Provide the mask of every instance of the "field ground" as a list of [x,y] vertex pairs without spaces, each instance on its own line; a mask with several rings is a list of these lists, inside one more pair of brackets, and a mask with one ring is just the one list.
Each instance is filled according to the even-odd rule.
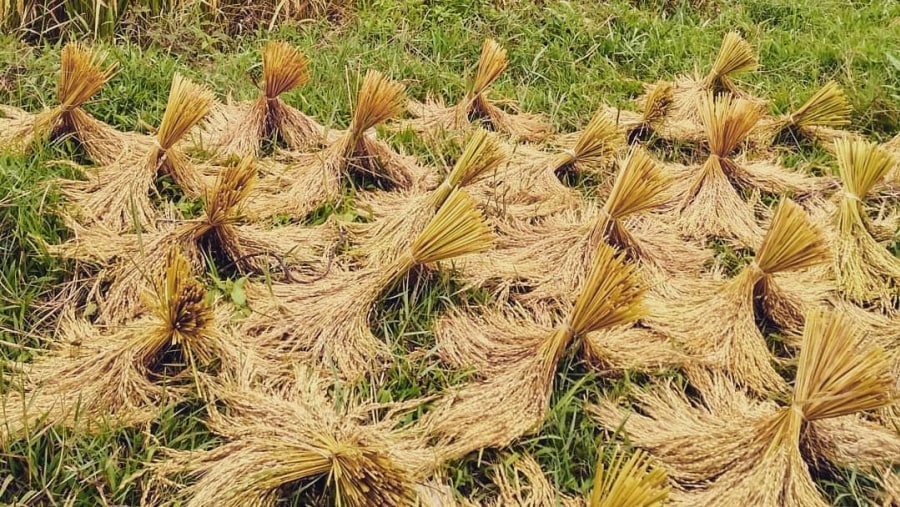
[[[431,92],[452,101],[461,96],[484,37],[494,37],[509,49],[510,67],[495,87],[495,96],[513,99],[525,110],[545,114],[560,132],[581,128],[601,104],[624,105],[642,91],[642,84],[708,66],[726,31],[739,30],[758,51],[762,70],[743,76],[744,88],[770,100],[773,112],[784,112],[797,105],[826,80],[836,79],[847,91],[854,110],[852,127],[881,142],[900,132],[900,3],[892,1],[785,0],[697,1],[647,0],[508,2],[501,6],[485,1],[361,0],[339,24],[315,21],[231,37],[189,15],[170,15],[113,42],[100,42],[120,64],[120,71],[87,108],[97,118],[124,130],[142,130],[159,123],[173,73],[177,71],[239,100],[257,96],[253,78],[259,76],[258,51],[264,40],[279,39],[298,45],[311,60],[312,83],[284,98],[326,124],[345,127],[358,76],[371,67],[407,84],[409,96],[421,99]],[[138,505],[146,478],[142,466],[158,457],[161,447],[188,449],[215,445],[215,439],[205,429],[201,402],[166,407],[150,427],[131,430],[111,430],[92,436],[54,429],[0,449],[0,505]],[[22,360],[42,345],[52,329],[36,317],[39,303],[72,268],[43,254],[38,237],[53,244],[67,235],[53,211],[58,199],[43,182],[74,170],[52,162],[73,156],[70,143],[54,143],[29,156],[0,155],[0,360]],[[607,438],[580,410],[583,402],[643,381],[639,378],[605,379],[569,356],[561,366],[550,412],[542,431],[502,453],[488,452],[452,466],[447,475],[463,494],[489,483],[484,465],[520,452],[532,453],[559,490],[571,494],[588,490],[598,450]],[[399,288],[380,312],[376,334],[389,340],[399,358],[382,383],[362,389],[380,401],[401,400],[435,392],[460,381],[461,374],[435,367],[430,326],[449,302],[478,295],[456,294],[450,281],[437,280],[410,294]],[[0,102],[34,111],[53,102],[61,44],[21,42],[12,34],[0,37]],[[865,505],[870,478],[848,470],[843,477],[820,478],[820,485],[837,505]],[[393,140],[429,163],[446,163],[454,158],[453,147],[430,147],[406,135]],[[834,160],[820,149],[806,148],[787,157],[788,163],[811,171],[830,170]],[[209,277],[210,289],[227,292],[233,284]]]

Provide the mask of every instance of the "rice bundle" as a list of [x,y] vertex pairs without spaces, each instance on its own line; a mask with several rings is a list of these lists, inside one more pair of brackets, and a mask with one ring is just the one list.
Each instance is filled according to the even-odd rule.
[[613,120],[619,131],[623,133],[627,143],[632,144],[650,141],[654,136],[662,139],[684,141],[699,141],[702,137],[702,129],[695,122],[673,118],[669,113],[674,101],[675,87],[673,83],[668,81],[659,81],[646,87],[646,91],[637,101],[640,112],[606,106],[604,115]]
[[[711,69],[705,76],[681,76],[674,81],[673,102],[668,112],[673,122],[684,121],[696,122],[699,118],[697,107],[706,96],[725,93],[739,97],[750,98],[736,87],[733,81],[733,75],[756,70],[758,66],[758,62],[752,47],[736,32],[729,32],[724,36],[719,52]],[[654,88],[649,89],[648,95],[654,93]]]
[[9,149],[13,151],[27,151],[35,142],[42,142],[58,138],[70,132],[82,144],[93,161],[100,164],[107,164],[118,158],[127,143],[138,141],[141,136],[119,132],[108,125],[93,118],[80,107],[96,94],[114,74],[117,65],[114,63],[104,68],[103,63],[107,56],[106,52],[87,47],[77,42],[67,43],[61,53],[61,65],[57,86],[57,94],[59,105],[35,115],[10,107],[2,107],[2,112],[8,117],[0,120],[0,149]]
[[[179,492],[178,498],[188,507],[213,507],[276,506],[288,501],[291,495],[317,481],[324,482],[328,504],[345,507],[360,507],[372,505],[401,507],[416,504],[416,487],[436,466],[434,454],[411,432],[399,428],[401,414],[394,411],[372,423],[372,414],[380,406],[353,406],[341,409],[326,394],[329,384],[317,376],[300,371],[296,383],[299,389],[282,391],[227,384],[217,391],[227,411],[210,410],[209,429],[225,439],[225,443],[211,450],[180,452],[160,468],[167,475],[184,472],[196,481]],[[307,495],[305,504],[317,504],[322,500]]]
[[164,268],[153,274],[153,290],[145,293],[148,314],[125,325],[107,329],[95,327],[85,321],[69,317],[62,321],[60,337],[55,347],[21,367],[25,376],[24,390],[8,392],[1,407],[4,423],[0,429],[0,441],[21,437],[25,432],[36,433],[55,425],[78,426],[91,430],[109,421],[122,425],[140,424],[151,420],[158,415],[163,403],[192,391],[206,392],[198,374],[209,368],[231,367],[242,352],[216,325],[224,316],[216,314],[206,299],[206,290],[191,275],[188,261],[175,249],[167,255]]
[[400,256],[380,265],[369,266],[355,271],[334,270],[316,283],[302,284],[273,283],[270,287],[248,286],[248,298],[255,312],[244,324],[245,331],[256,338],[258,342],[271,356],[274,365],[283,364],[286,357],[300,362],[333,364],[338,373],[350,379],[356,379],[379,368],[388,354],[387,346],[372,334],[370,323],[372,309],[383,292],[416,268],[482,251],[490,247],[493,238],[474,202],[463,190],[452,191],[436,214]]
[[642,355],[629,358],[634,365],[652,368],[670,359],[674,354],[655,354],[666,346],[643,334],[622,332],[621,328],[633,322],[643,314],[642,299],[644,289],[639,285],[636,267],[624,261],[622,256],[606,245],[599,245],[591,269],[574,304],[568,307],[568,314],[560,323],[552,316],[531,316],[523,311],[511,313],[500,310],[487,310],[476,314],[453,311],[435,327],[438,350],[447,361],[458,367],[475,369],[481,377],[440,398],[434,409],[424,416],[423,425],[439,443],[438,448],[443,459],[458,459],[473,451],[489,447],[504,447],[516,439],[539,429],[547,411],[559,361],[578,340],[583,342],[590,355],[601,356],[589,350],[598,346],[591,340],[594,333],[612,333],[619,339],[606,339],[602,346],[613,348],[622,343],[641,340]]
[[669,199],[668,190],[672,180],[642,147],[634,147],[626,160],[622,161],[611,192],[602,209],[591,203],[577,210],[548,217],[536,225],[519,230],[512,230],[500,239],[496,249],[462,267],[468,281],[475,286],[490,286],[503,296],[512,288],[524,286],[533,289],[526,297],[528,301],[570,301],[590,269],[594,253],[598,245],[605,243],[619,249],[640,266],[645,279],[654,290],[663,293],[676,290],[669,280],[671,275],[698,273],[710,255],[705,249],[683,242],[665,229],[660,221],[635,216],[663,206]]
[[766,321],[784,330],[799,332],[803,325],[803,317],[810,308],[823,303],[828,295],[828,286],[811,282],[822,275],[806,271],[829,260],[828,246],[822,232],[816,228],[798,205],[784,198],[777,209],[762,244],[752,262],[733,278],[724,282],[712,281],[697,285],[697,290],[673,301],[666,301],[653,311],[647,321],[651,327],[662,329],[707,367],[722,371],[739,384],[760,393],[784,390],[784,381],[772,365],[773,357],[757,324],[758,320]]
[[337,235],[330,226],[308,227],[290,225],[267,230],[255,224],[243,223],[242,209],[256,179],[256,168],[252,157],[245,157],[239,164],[223,168],[212,187],[206,191],[205,212],[196,219],[174,221],[175,225],[165,229],[133,234],[123,234],[97,226],[76,232],[76,237],[61,245],[50,247],[51,251],[65,258],[79,260],[108,267],[97,273],[96,282],[108,284],[100,306],[100,317],[109,322],[119,322],[132,316],[139,303],[138,290],[148,272],[154,272],[165,263],[165,253],[175,247],[184,252],[194,272],[203,272],[208,257],[220,267],[233,267],[240,273],[267,273],[271,260],[276,259],[283,268],[294,267],[309,270],[321,262],[330,243],[337,241]]
[[258,154],[263,139],[278,138],[291,149],[304,150],[317,146],[324,141],[324,127],[312,119],[283,101],[280,96],[309,82],[308,61],[300,51],[285,42],[271,41],[262,48],[263,87],[257,100],[234,104],[220,105],[213,108],[208,122],[201,136],[202,145],[214,154],[224,157],[236,155]]
[[865,203],[866,197],[875,185],[883,180],[896,162],[876,144],[861,140],[837,139],[834,144],[841,179],[843,186],[836,212],[832,220],[835,229],[834,248],[834,268],[839,286],[844,295],[854,302],[876,306],[890,313],[896,312],[900,301],[900,260],[890,252],[872,236]]
[[478,65],[471,87],[461,102],[453,106],[446,106],[443,102],[430,99],[425,103],[412,102],[408,109],[415,119],[403,122],[403,126],[420,132],[451,131],[465,129],[472,121],[481,120],[492,130],[507,134],[518,140],[529,142],[542,141],[550,132],[550,126],[537,115],[518,112],[510,113],[502,109],[488,98],[490,87],[508,66],[507,51],[493,39],[486,39],[483,44]]
[[766,144],[775,142],[796,141],[803,138],[817,139],[828,143],[848,133],[835,129],[850,124],[851,107],[841,87],[835,81],[829,81],[812,95],[802,106],[788,114],[762,122],[758,128],[761,136]]
[[675,505],[805,507],[830,505],[816,488],[810,469],[831,465],[856,468],[895,466],[900,462],[900,440],[893,431],[882,429],[860,417],[862,413],[890,405],[892,380],[881,350],[862,346],[860,333],[843,315],[816,310],[807,317],[795,384],[789,406],[751,400],[725,383],[718,383],[718,393],[703,396],[703,401],[694,403],[684,394],[668,388],[638,394],[639,413],[626,412],[607,400],[589,409],[604,427],[618,431],[623,425],[631,442],[649,452],[666,467],[677,488],[671,493]]
[[376,70],[368,70],[358,94],[356,104],[349,129],[331,142],[324,150],[316,153],[291,156],[281,175],[272,176],[279,181],[274,193],[260,196],[251,203],[251,214],[257,218],[266,218],[281,214],[288,214],[294,217],[303,218],[320,206],[341,196],[341,184],[347,174],[354,173],[371,176],[392,188],[411,189],[422,183],[422,170],[410,158],[395,152],[385,143],[377,139],[372,131],[376,125],[398,115],[403,111],[405,98],[405,87],[401,84],[390,80]]
[[139,226],[143,228],[155,226],[156,211],[149,194],[155,189],[154,183],[158,175],[169,175],[187,195],[200,195],[206,186],[202,173],[196,168],[177,145],[187,132],[202,120],[208,112],[214,96],[206,86],[196,84],[176,73],[173,79],[166,109],[155,139],[150,143],[126,146],[126,152],[110,163],[97,168],[96,174],[86,181],[74,181],[66,180],[61,182],[62,191],[79,211],[85,223],[101,225],[113,231],[120,232]]
[[591,492],[587,502],[587,507],[662,507],[668,496],[669,488],[665,486],[667,475],[663,469],[653,466],[644,451],[637,451],[627,458],[620,450],[616,450],[613,454],[609,468],[605,469],[601,458],[598,462]]
[[744,141],[759,118],[759,110],[749,102],[741,99],[734,100],[726,96],[715,98],[707,95],[701,102],[699,110],[709,145],[710,155],[690,182],[677,209],[679,214],[678,223],[683,233],[689,237],[702,238],[712,236],[736,239],[747,246],[757,247],[761,232],[755,220],[753,207],[742,199],[738,189],[775,193],[796,192],[806,192],[816,183],[808,177],[768,164],[751,164],[733,159],[733,154],[740,143]]
[[467,187],[495,172],[497,168],[507,161],[509,155],[507,149],[496,136],[482,129],[477,129],[471,136],[466,146],[450,172],[437,188],[427,193],[417,192],[380,192],[361,200],[359,207],[370,210],[375,220],[368,223],[352,223],[346,225],[350,233],[350,243],[355,246],[350,253],[364,257],[364,265],[385,265],[408,250],[411,243],[422,231],[454,189]]

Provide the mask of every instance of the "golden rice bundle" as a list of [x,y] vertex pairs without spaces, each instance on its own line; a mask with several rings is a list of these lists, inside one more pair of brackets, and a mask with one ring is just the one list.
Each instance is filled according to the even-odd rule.
[[[729,32],[724,37],[715,61],[706,76],[680,76],[674,81],[673,102],[669,110],[670,119],[674,122],[686,121],[696,123],[700,118],[697,111],[697,107],[705,97],[724,93],[750,100],[749,96],[738,89],[734,83],[733,76],[740,73],[757,70],[758,62],[752,47],[736,32]],[[654,93],[652,87],[649,93]]]
[[175,497],[189,507],[215,507],[274,506],[282,504],[317,480],[324,484],[324,498],[318,498],[313,488],[306,493],[304,504],[318,504],[322,502],[343,507],[386,506],[401,507],[415,504],[417,488],[437,466],[433,451],[426,448],[419,437],[400,427],[402,412],[392,410],[385,416],[373,421],[375,410],[383,407],[374,404],[341,408],[326,393],[330,385],[317,376],[299,372],[295,383],[301,387],[290,390],[277,390],[228,384],[217,390],[225,410],[210,409],[209,424],[211,430],[226,441],[212,450],[171,452],[171,458],[158,469],[162,475],[183,475],[192,482],[177,493]]
[[683,198],[677,208],[679,226],[683,234],[696,238],[705,238],[711,236],[735,239],[747,246],[756,247],[762,234],[756,222],[753,206],[744,201],[739,191],[778,193],[793,192],[804,193],[815,187],[817,181],[798,173],[792,172],[767,162],[753,163],[735,159],[733,155],[739,144],[745,140],[759,118],[759,110],[749,102],[741,99],[732,100],[729,96],[718,97],[706,96],[701,102],[699,109],[701,120],[706,133],[710,151],[709,156],[683,192]]
[[732,279],[722,282],[713,280],[697,285],[696,291],[658,305],[647,319],[649,325],[664,331],[707,367],[723,372],[737,383],[760,393],[784,390],[784,381],[772,365],[773,357],[756,321],[762,320],[788,331],[799,331],[803,326],[803,318],[809,308],[823,304],[829,293],[829,285],[815,282],[822,274],[807,271],[828,261],[830,257],[827,242],[820,230],[813,225],[800,207],[788,199],[782,199],[754,260]]
[[189,130],[199,123],[207,114],[214,96],[206,86],[196,84],[176,73],[173,79],[165,112],[153,142],[126,146],[124,153],[109,164],[98,167],[90,179],[83,181],[61,181],[62,192],[78,211],[84,223],[100,225],[116,232],[122,232],[138,227],[145,228],[155,226],[156,211],[150,196],[155,187],[155,181],[158,175],[170,176],[187,195],[199,196],[207,185],[201,172],[192,163],[177,144]]
[[880,428],[859,415],[890,405],[892,380],[881,350],[862,346],[860,333],[843,315],[816,310],[807,317],[792,396],[788,406],[769,401],[752,401],[723,382],[715,382],[718,392],[704,396],[702,401],[694,402],[670,386],[641,392],[638,396],[639,413],[627,412],[608,400],[588,409],[604,427],[613,431],[624,429],[632,443],[646,450],[665,466],[677,487],[671,494],[674,505],[790,507],[829,506],[812,478],[813,470],[833,466],[862,469],[897,465],[900,461],[900,441],[895,432]]
[[280,96],[309,82],[308,60],[298,49],[284,42],[271,41],[262,48],[263,85],[260,95],[256,100],[234,104],[219,104],[214,107],[200,137],[200,145],[218,156],[226,157],[234,155],[243,156],[250,154],[257,155],[262,141],[268,139],[278,139],[291,149],[304,150],[318,146],[324,142],[325,130],[323,126],[282,100]]
[[831,143],[835,138],[848,134],[836,128],[849,125],[852,108],[842,88],[835,81],[829,81],[818,90],[799,108],[782,116],[761,122],[757,129],[764,143],[783,142],[796,142],[801,139],[817,139],[824,142]]
[[[166,261],[166,252],[176,247],[183,251],[194,272],[204,272],[208,258],[226,270],[232,267],[240,273],[266,273],[273,261],[277,261],[281,269],[300,268],[301,275],[321,263],[330,244],[338,240],[336,231],[329,226],[311,227],[291,225],[268,229],[255,224],[243,223],[243,205],[252,190],[256,177],[254,158],[247,156],[239,164],[222,169],[213,186],[206,191],[205,212],[197,219],[175,220],[173,225],[163,229],[132,234],[123,234],[98,226],[82,230],[76,229],[75,237],[64,244],[50,247],[51,251],[65,258],[83,261],[105,267],[96,275],[95,284],[106,284],[100,305],[100,315],[106,322],[118,322],[131,317],[139,306],[139,290],[148,272],[156,272]],[[292,271],[284,274],[288,279],[293,276]]]
[[838,207],[832,219],[835,232],[833,240],[834,258],[834,269],[840,289],[845,296],[854,302],[876,306],[890,313],[896,312],[900,301],[900,260],[873,237],[865,203],[865,199],[875,185],[883,180],[896,162],[876,144],[861,140],[837,139],[834,144],[842,186]]
[[87,47],[76,41],[65,45],[61,54],[61,65],[57,86],[58,105],[35,115],[10,107],[3,107],[2,112],[8,117],[0,121],[0,148],[15,151],[28,151],[35,142],[44,142],[72,133],[77,141],[83,145],[91,159],[100,164],[107,164],[118,158],[127,143],[137,141],[141,136],[119,132],[108,125],[93,118],[80,107],[97,94],[105,83],[115,74],[116,63],[104,67],[103,63],[107,56],[106,52]]
[[332,365],[341,376],[355,380],[368,373],[379,369],[389,355],[386,344],[374,336],[370,328],[373,308],[383,292],[416,268],[425,267],[437,262],[483,251],[490,247],[493,239],[491,232],[471,199],[463,190],[452,191],[435,215],[400,256],[380,265],[367,266],[355,271],[334,270],[316,283],[298,284],[274,283],[270,286],[248,286],[248,299],[254,312],[245,322],[243,328],[269,353],[274,364],[283,365],[286,358],[302,363]]
[[350,233],[351,255],[361,257],[363,264],[376,266],[385,265],[408,250],[410,245],[422,231],[444,203],[454,189],[468,187],[481,180],[488,177],[507,161],[509,155],[506,147],[495,135],[478,128],[471,136],[465,148],[449,173],[437,188],[429,192],[378,192],[361,200],[358,207],[370,212],[374,222],[345,224]]
[[52,348],[21,368],[24,374],[23,390],[9,390],[0,407],[4,422],[0,427],[0,442],[21,437],[26,433],[37,433],[54,425],[77,426],[89,430],[101,428],[107,421],[119,425],[130,425],[148,422],[158,415],[164,404],[191,392],[205,393],[206,388],[199,374],[210,368],[231,368],[242,353],[238,345],[217,326],[228,315],[217,315],[206,299],[206,290],[191,276],[188,262],[179,252],[173,251],[167,255],[164,268],[152,274],[153,290],[145,293],[147,314],[122,326],[99,328],[70,316],[63,319],[58,339]]
[[415,188],[423,183],[424,173],[411,157],[394,152],[390,146],[375,137],[374,128],[385,121],[400,114],[404,109],[405,87],[374,70],[368,70],[358,94],[355,108],[349,129],[329,143],[322,151],[310,154],[281,154],[288,159],[281,172],[272,176],[278,182],[269,186],[275,190],[252,200],[250,212],[256,218],[266,218],[281,214],[286,214],[302,219],[319,207],[341,197],[341,184],[349,174],[359,174],[374,178],[387,187],[403,189]]
[[[593,350],[599,347],[611,349],[614,356],[620,343],[628,350],[636,343],[641,351],[637,356],[626,350],[627,367],[650,369],[677,361],[676,354],[654,335],[622,329],[643,315],[642,298],[645,289],[639,284],[636,267],[628,263],[610,247],[600,244],[597,249],[592,267],[573,305],[567,305],[567,316],[541,315],[533,316],[522,310],[485,310],[477,313],[453,311],[435,327],[438,349],[447,362],[459,368],[474,368],[479,375],[478,379],[444,395],[424,418],[423,425],[438,443],[441,459],[458,459],[471,452],[490,447],[505,447],[516,439],[539,429],[548,410],[558,363],[570,347],[581,341],[591,357],[609,357],[606,350]],[[604,364],[607,369],[620,369],[622,364]],[[594,343],[595,332],[605,338],[600,343]]]
[[481,120],[492,130],[509,135],[518,140],[529,142],[542,141],[550,132],[550,126],[537,115],[515,111],[511,113],[506,111],[490,100],[488,96],[491,86],[506,68],[508,64],[507,51],[493,39],[486,39],[483,44],[477,69],[471,86],[461,102],[453,106],[446,106],[442,101],[430,99],[424,103],[411,102],[408,110],[416,118],[402,123],[403,127],[416,131],[430,133],[465,129],[471,121]]
[[628,144],[632,144],[651,141],[654,137],[669,140],[696,142],[702,140],[703,130],[696,122],[673,118],[669,113],[673,105],[676,87],[669,81],[659,81],[650,85],[645,85],[645,93],[636,100],[639,111],[634,111],[607,106],[605,110],[605,115],[612,120],[624,137]]
[[597,246],[604,243],[614,246],[639,265],[645,278],[654,291],[666,293],[676,290],[670,281],[671,275],[683,275],[700,272],[703,264],[711,255],[704,248],[683,242],[669,231],[659,220],[638,216],[663,206],[669,199],[668,190],[672,181],[643,148],[634,147],[626,160],[622,161],[611,192],[602,209],[591,203],[575,210],[548,217],[536,225],[518,230],[511,230],[499,239],[496,249],[460,267],[471,285],[491,287],[503,297],[513,288],[531,288],[524,301],[570,301],[590,269]]
[[644,451],[637,451],[627,458],[618,448],[613,454],[608,468],[603,466],[602,459],[598,461],[591,492],[587,502],[587,507],[661,507],[668,497],[669,489],[666,485],[667,475],[663,469],[654,467]]

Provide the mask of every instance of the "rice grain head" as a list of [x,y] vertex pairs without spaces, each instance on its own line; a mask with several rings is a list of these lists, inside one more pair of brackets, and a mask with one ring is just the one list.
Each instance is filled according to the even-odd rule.
[[637,451],[628,457],[619,449],[615,449],[608,468],[603,465],[602,456],[598,461],[590,495],[587,501],[587,507],[660,507],[667,501],[669,489],[666,485],[667,475],[664,469],[654,466],[644,451]]

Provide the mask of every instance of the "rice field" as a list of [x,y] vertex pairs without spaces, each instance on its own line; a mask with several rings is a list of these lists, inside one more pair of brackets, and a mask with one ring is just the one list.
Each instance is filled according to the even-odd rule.
[[340,17],[318,11],[329,2],[308,4],[309,16],[270,12],[251,23],[221,21],[215,2],[149,6],[142,15],[35,30],[48,19],[5,13],[0,53],[0,505],[116,505],[723,506],[900,505],[900,441],[894,404],[900,359],[900,7],[894,2],[780,1],[440,2],[369,0],[341,4]]

